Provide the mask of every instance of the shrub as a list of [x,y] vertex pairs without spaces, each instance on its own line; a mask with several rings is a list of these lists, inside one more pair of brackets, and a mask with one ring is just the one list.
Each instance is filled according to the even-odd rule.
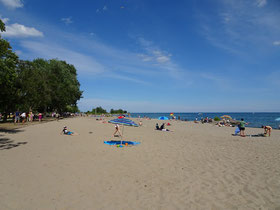
[[220,121],[220,118],[216,116],[214,117],[214,121]]

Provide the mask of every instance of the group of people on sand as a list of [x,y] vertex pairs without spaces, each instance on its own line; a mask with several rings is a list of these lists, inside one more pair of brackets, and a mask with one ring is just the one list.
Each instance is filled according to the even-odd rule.
[[[242,118],[237,127],[236,126],[235,134],[232,135],[238,135],[240,132],[240,136],[245,137],[245,126],[249,124],[250,123],[245,122],[243,118]],[[264,136],[271,136],[272,127],[267,125],[265,127],[263,124],[262,128],[264,129]],[[122,137],[122,135],[120,131],[120,127],[119,124],[115,124],[115,130],[113,134],[114,137]],[[64,126],[62,131],[61,134],[70,135],[78,135],[78,134],[68,130],[67,126]],[[156,130],[165,131],[170,131],[170,130],[165,128],[165,123],[162,123],[161,127],[157,122],[155,128]],[[171,125],[169,122],[167,125]]]
[[41,121],[43,116],[42,113],[37,114],[39,115],[34,115],[32,112],[32,111],[25,113],[27,112],[20,112],[18,109],[14,114],[14,122],[15,124],[18,123],[22,122],[23,124],[28,121],[29,122],[33,122],[34,118],[37,117],[38,117],[39,122]]
[[[247,125],[250,123],[245,122],[243,118],[242,118],[240,122],[239,123],[236,128],[235,133],[234,135],[238,135],[239,132],[241,134],[239,135],[243,137],[247,136],[245,134],[245,125]],[[270,137],[271,135],[272,127],[267,125],[266,126],[264,125],[260,126],[264,129],[264,133],[263,136],[268,136]]]

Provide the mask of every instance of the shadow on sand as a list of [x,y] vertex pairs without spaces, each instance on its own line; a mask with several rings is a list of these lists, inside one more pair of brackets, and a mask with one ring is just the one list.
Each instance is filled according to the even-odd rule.
[[6,150],[11,149],[17,147],[21,145],[27,144],[27,142],[15,142],[15,141],[5,137],[3,136],[5,135],[1,134],[2,133],[14,134],[20,132],[22,132],[22,130],[9,128],[0,128],[0,146],[0,150]]
[[0,150],[6,150],[11,149],[17,147],[21,145],[27,144],[27,142],[14,142],[14,140],[10,140],[9,138],[2,138],[0,135]]
[[23,132],[23,130],[19,130],[19,128],[1,128],[0,126],[0,133],[6,133],[13,134],[21,132]]

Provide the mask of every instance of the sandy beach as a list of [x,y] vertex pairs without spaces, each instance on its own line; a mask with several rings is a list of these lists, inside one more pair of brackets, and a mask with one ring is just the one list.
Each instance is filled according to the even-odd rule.
[[[158,131],[154,129],[158,120],[143,120],[143,127],[125,127],[124,134],[124,140],[141,142],[136,146],[119,148],[103,144],[107,140],[119,139],[112,136],[114,129],[114,125],[96,120],[90,117],[78,117],[28,126],[9,132],[0,132],[0,209],[6,210],[15,209],[26,210],[45,209],[72,210],[95,209],[169,209],[236,209],[240,210],[259,209],[280,209],[280,130],[273,130],[271,137],[248,137],[232,136],[235,128],[229,127],[219,127],[209,124],[196,124],[192,122],[171,121],[170,132]],[[76,137],[59,134],[65,124],[70,130],[79,133]],[[245,134],[254,134],[263,133],[263,129],[257,128],[246,128]]]

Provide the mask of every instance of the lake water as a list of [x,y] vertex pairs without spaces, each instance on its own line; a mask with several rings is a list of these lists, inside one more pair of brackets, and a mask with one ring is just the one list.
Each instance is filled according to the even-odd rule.
[[[201,117],[206,118],[204,117],[214,118],[215,116],[220,117],[224,115],[229,115],[234,119],[239,120],[243,118],[245,122],[249,122],[250,123],[246,126],[249,127],[260,127],[263,125],[269,125],[275,129],[279,129],[280,121],[276,121],[276,119],[280,117],[280,113],[278,112],[264,112],[262,113],[258,112],[254,113],[255,112],[251,113],[173,113],[176,117],[180,116],[180,119],[183,120],[194,121],[197,117],[200,121]],[[165,116],[170,118],[170,113],[131,113],[131,117],[136,118],[140,116],[140,117],[144,117],[145,116],[150,118],[155,119],[159,118],[161,116]]]

